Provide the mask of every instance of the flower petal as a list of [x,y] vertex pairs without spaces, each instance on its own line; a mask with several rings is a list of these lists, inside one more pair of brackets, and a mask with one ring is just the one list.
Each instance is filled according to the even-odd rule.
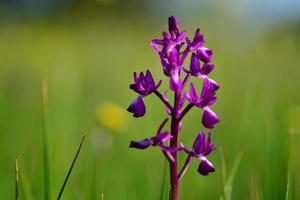
[[197,55],[200,60],[207,63],[210,62],[211,62],[213,52],[212,54],[212,50],[204,47],[201,48],[200,47],[197,51]]
[[198,27],[197,30],[195,32],[193,40],[191,44],[191,46],[190,50],[192,51],[196,50],[200,47],[204,45],[205,45],[205,43],[204,36],[200,34],[200,30]]
[[205,136],[204,132],[201,131],[198,135],[193,145],[193,151],[196,155],[200,155],[202,152],[204,147],[205,141]]
[[214,128],[215,124],[219,122],[219,118],[218,117],[209,107],[205,107],[204,110],[204,112],[202,116],[202,122],[203,126],[210,129]]
[[199,165],[198,170],[199,173],[204,176],[208,175],[210,173],[215,171],[215,168],[212,163],[205,158],[204,158]]
[[[167,92],[166,90],[163,96],[164,99],[168,102],[169,102],[168,99]],[[166,105],[166,113],[169,115],[171,115],[171,111]]]
[[202,87],[202,90],[200,96],[200,107],[204,107],[212,105],[216,100],[216,90],[220,89],[219,88],[219,85],[213,80],[207,77],[204,80]]
[[172,33],[176,35],[179,33],[179,22],[176,16],[172,16],[168,18],[169,31],[172,35]]
[[200,71],[200,63],[198,58],[194,52],[191,57],[190,64],[190,69],[191,73],[193,76],[197,76],[197,75]]
[[159,46],[157,45],[163,45],[164,44],[163,40],[159,39],[155,39],[151,41],[150,44],[152,46],[156,52],[160,52],[161,50]]
[[195,87],[193,83],[190,83],[190,95],[192,99],[196,99],[197,97],[197,93]]
[[168,132],[163,132],[157,135],[152,138],[154,142],[154,144],[163,143],[171,139],[172,137],[172,135]]
[[155,83],[152,76],[151,72],[148,70],[146,70],[146,74],[145,78],[148,84],[153,85],[155,85]]
[[184,42],[182,41],[185,37],[187,33],[186,31],[183,31],[178,34],[177,35],[177,39],[176,37],[175,43],[180,45],[183,46],[184,44]]
[[206,143],[205,141],[204,150],[202,154],[205,156],[209,155],[210,153],[216,149],[216,146],[215,145],[211,143],[211,133],[208,133],[208,137]]
[[152,146],[152,141],[149,139],[145,139],[141,141],[131,141],[130,146],[131,148],[144,149],[150,146],[151,144]]
[[176,152],[184,150],[182,147],[173,147],[165,146],[162,144],[157,145],[164,151],[167,152]]
[[147,70],[145,75],[143,72],[141,72],[138,77],[136,73],[134,73],[134,83],[130,84],[130,89],[134,90],[137,93],[141,95],[146,96],[150,94],[154,91],[160,86],[161,82],[160,80],[156,86],[151,73],[149,70]]
[[200,74],[205,75],[209,74],[214,68],[214,64],[208,63],[204,63],[201,69],[200,70]]
[[138,95],[137,99],[136,99],[131,103],[127,109],[127,111],[131,112],[132,114],[133,112],[133,116],[137,118],[140,117],[144,116],[145,112],[146,112],[146,108],[144,103],[141,97],[139,96]]

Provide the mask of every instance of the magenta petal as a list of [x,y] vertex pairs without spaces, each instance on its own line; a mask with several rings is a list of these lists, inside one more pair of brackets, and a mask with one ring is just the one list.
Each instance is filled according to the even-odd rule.
[[195,87],[193,83],[190,83],[190,97],[196,101],[197,97],[197,93]]
[[212,50],[204,47],[200,48],[197,51],[197,55],[200,60],[206,63],[211,62],[212,56]]
[[145,82],[146,80],[148,84],[153,87],[155,84],[155,83],[152,76],[151,72],[148,70],[146,70]]
[[164,132],[162,133],[161,133],[157,135],[154,137],[153,138],[154,143],[163,143],[171,139],[172,137],[172,135],[168,132]]
[[200,70],[200,74],[204,75],[208,75],[214,68],[214,64],[206,63],[205,62]]
[[189,93],[184,93],[184,97],[191,103],[195,105],[198,105],[198,98],[196,90],[194,85],[191,81],[190,85],[190,89]]
[[[171,115],[171,111],[166,105],[166,113],[169,115]],[[163,96],[163,97],[168,103],[167,91],[166,91]]]
[[215,168],[211,162],[206,159],[204,159],[204,161],[203,159],[199,165],[198,170],[198,171],[201,175],[205,176],[209,174],[210,173],[215,171]]
[[162,144],[159,145],[159,146],[163,151],[168,152],[176,152],[184,150],[184,148],[182,147],[171,147],[165,146]]
[[203,126],[210,129],[214,128],[215,124],[219,122],[219,118],[218,117],[210,108],[206,107],[204,110],[204,112],[202,116],[202,122]]
[[216,82],[211,79],[210,79],[207,77],[205,77],[202,87],[201,93],[198,97],[194,86],[192,82],[190,85],[190,90],[189,94],[184,94],[186,99],[191,103],[196,106],[202,108],[212,105],[217,99],[216,96],[216,90],[218,90],[219,86]]
[[150,146],[151,144],[152,146],[152,141],[149,139],[145,139],[141,141],[131,141],[130,146],[131,148],[144,149]]
[[142,71],[139,76],[135,73],[134,74],[134,83],[130,84],[130,89],[134,90],[136,92],[141,95],[146,96],[150,94],[154,91],[160,86],[161,82],[161,81],[156,85],[153,79],[151,72],[148,70],[147,70],[145,75]]
[[171,72],[170,73],[171,69],[171,66],[167,58],[166,58],[161,55],[160,56],[161,63],[163,67],[163,71],[166,76],[170,76]]
[[205,141],[204,150],[202,154],[205,156],[209,155],[210,153],[216,149],[216,146],[215,145],[211,143],[211,133],[208,133],[208,137],[206,143]]
[[154,49],[156,52],[160,52],[161,50],[159,46],[157,45],[163,45],[163,43],[164,45],[163,40],[159,39],[155,39],[151,41],[150,44]]
[[219,85],[213,80],[207,77],[204,80],[202,87],[202,90],[200,96],[200,104],[199,106],[203,108],[204,107],[212,105],[216,100],[216,92],[219,88]]
[[183,31],[178,34],[177,35],[176,41],[175,39],[176,44],[181,44],[181,46],[185,43],[182,43],[182,41],[185,37],[187,33],[186,31]]
[[198,135],[193,145],[193,151],[191,152],[195,153],[192,155],[195,156],[199,159],[201,159],[201,157],[209,155],[214,149],[215,151],[215,145],[211,143],[211,133],[208,134],[208,137],[206,141],[206,138],[205,133],[201,131]]
[[198,28],[195,32],[193,40],[190,46],[190,50],[192,51],[196,50],[200,47],[204,45],[205,45],[205,41],[203,35],[200,34],[200,29]]
[[139,95],[138,98],[133,101],[129,106],[126,110],[130,112],[134,114],[132,115],[137,118],[140,117],[144,116],[145,112],[146,112],[146,108],[144,103],[141,97]]
[[199,155],[200,156],[202,154],[205,142],[205,136],[204,132],[200,132],[197,137],[193,145],[193,153],[194,151],[195,155]]
[[179,22],[176,16],[172,16],[168,18],[169,32],[175,34],[176,36],[179,32]]
[[190,66],[190,71],[193,76],[197,76],[197,75],[200,71],[200,63],[198,58],[194,52],[191,57]]

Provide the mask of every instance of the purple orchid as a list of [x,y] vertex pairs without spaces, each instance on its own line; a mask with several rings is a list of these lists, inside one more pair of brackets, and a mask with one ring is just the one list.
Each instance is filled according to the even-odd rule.
[[207,140],[206,140],[204,132],[200,132],[197,137],[193,145],[193,147],[192,151],[185,149],[185,153],[186,151],[190,156],[195,157],[201,161],[198,168],[198,172],[202,175],[209,175],[207,174],[215,171],[215,169],[213,165],[206,157],[207,156],[213,151],[214,151],[216,147],[211,142],[211,133],[208,134],[208,136]]
[[204,108],[204,107],[212,105],[217,100],[216,93],[216,92],[219,88],[219,86],[212,80],[208,78],[205,78],[203,83],[202,90],[200,96],[198,96],[194,85],[192,82],[190,85],[190,93],[185,93],[185,96],[188,101],[194,105],[200,108]]
[[140,117],[144,116],[145,112],[146,112],[146,108],[144,103],[141,97],[139,96],[138,95],[137,99],[136,99],[131,103],[127,109],[127,111],[131,112],[132,114],[133,112],[133,116],[137,118]]
[[153,92],[158,89],[161,84],[162,81],[160,80],[157,85],[155,83],[152,76],[151,72],[148,69],[145,76],[143,72],[142,71],[138,77],[137,73],[134,73],[134,83],[130,85],[130,89],[131,89],[140,94],[141,95],[146,96],[152,93]]
[[131,141],[130,146],[130,147],[134,148],[143,149],[147,148],[152,145],[153,146],[159,146],[163,149],[165,149],[165,146],[164,148],[163,143],[171,139],[172,138],[171,134],[167,132],[163,132],[149,139],[147,138],[141,141]]
[[[167,119],[163,121],[155,135],[155,136],[139,141],[132,141],[129,147],[139,149],[145,149],[151,146],[158,146],[169,161],[170,169],[170,181],[171,185],[170,196],[170,200],[178,200],[179,196],[179,183],[189,166],[192,158],[196,158],[201,161],[198,168],[200,174],[205,176],[214,171],[215,167],[206,157],[215,149],[215,145],[211,144],[211,133],[209,133],[206,141],[204,132],[200,132],[197,136],[191,151],[184,147],[182,143],[179,145],[179,135],[182,125],[182,120],[194,106],[203,110],[202,119],[202,125],[206,128],[213,129],[219,120],[217,115],[210,108],[217,100],[216,92],[219,88],[219,84],[207,76],[216,68],[211,62],[213,53],[211,49],[205,47],[205,40],[198,27],[195,32],[192,40],[186,37],[186,31],[180,31],[178,18],[172,15],[168,20],[168,32],[162,32],[162,39],[154,39],[150,43],[159,57],[162,67],[163,74],[169,79],[169,89],[174,93],[173,104],[169,104],[167,92],[163,94],[158,91],[161,81],[156,85],[149,70],[145,74],[141,72],[139,76],[134,72],[134,82],[129,88],[141,95],[131,103],[127,110],[132,113],[134,117],[143,117],[146,111],[145,105],[142,98],[154,93],[162,102],[165,105],[168,116],[171,118],[170,131],[162,131],[163,127],[167,123]],[[183,166],[179,172],[178,167],[178,152],[183,152],[187,154],[187,158]],[[201,92],[198,96],[194,85],[189,79],[193,77],[198,81],[203,81]],[[190,65],[189,70],[184,67],[185,59],[191,54]],[[190,91],[186,93],[186,86],[190,81]],[[189,102],[185,107],[185,102]],[[165,144],[169,141],[169,145]]]
[[190,51],[194,51],[198,49],[204,45],[205,45],[205,43],[204,36],[200,34],[200,29],[198,28],[195,32],[193,39],[193,40],[191,43],[189,39],[188,38],[188,42],[190,47]]
[[211,61],[212,57],[212,50],[204,47],[197,49],[197,55],[200,60],[206,63],[209,63]]
[[191,57],[190,66],[190,72],[192,76],[203,78],[207,75],[214,69],[214,65],[209,63],[203,63],[202,67],[200,67],[200,62],[196,54],[194,52]]
[[186,93],[185,96],[186,98],[191,104],[203,109],[204,111],[202,117],[202,123],[204,127],[212,129],[217,122],[219,122],[219,120],[217,116],[209,107],[211,105],[217,100],[216,93],[215,93],[219,88],[218,84],[217,84],[212,80],[208,78],[205,78],[203,84],[202,90],[200,96],[198,96],[195,87],[193,83],[190,84],[190,93]]
[[204,110],[202,117],[202,122],[203,126],[207,128],[212,129],[214,128],[215,124],[219,122],[219,118],[218,117],[209,107],[205,107]]
[[171,34],[175,36],[177,36],[179,33],[179,22],[176,16],[172,16],[170,17],[169,17],[168,21],[169,29],[168,29]]

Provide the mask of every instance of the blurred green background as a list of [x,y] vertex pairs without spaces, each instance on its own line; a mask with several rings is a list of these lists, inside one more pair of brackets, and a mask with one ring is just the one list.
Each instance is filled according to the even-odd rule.
[[[245,1],[193,1],[84,0],[47,1],[31,0],[1,0],[0,5],[0,199],[14,199],[15,174],[14,163],[17,155],[20,165],[20,189],[21,199],[44,199],[43,144],[42,79],[49,79],[49,154],[51,199],[55,200],[82,136],[87,133],[86,140],[62,199],[107,199],[151,199],[167,198],[169,180],[164,168],[166,162],[158,149],[153,148],[142,151],[127,148],[130,140],[137,140],[152,136],[160,122],[164,119],[164,109],[156,97],[146,97],[147,115],[141,119],[132,119],[129,113],[125,112],[128,105],[136,96],[128,87],[132,79],[132,72],[150,68],[156,80],[163,79],[162,93],[167,87],[167,80],[163,77],[158,57],[149,45],[151,39],[161,37],[161,32],[167,29],[167,16],[177,15],[183,28],[192,36],[196,28],[200,27],[206,38],[208,47],[213,49],[216,69],[211,76],[221,85],[218,95],[219,99],[214,107],[221,120],[214,130],[213,141],[219,149],[209,157],[216,167],[216,172],[204,178],[196,172],[198,162],[194,160],[181,185],[181,199],[260,199],[274,200],[287,198],[285,193],[289,192],[287,199],[300,199],[300,176],[298,170],[300,166],[300,92],[300,3],[295,0],[281,1],[259,0]],[[180,137],[186,146],[191,146],[196,135],[201,129],[201,111],[194,109],[185,119]],[[181,155],[180,163],[186,158]]]

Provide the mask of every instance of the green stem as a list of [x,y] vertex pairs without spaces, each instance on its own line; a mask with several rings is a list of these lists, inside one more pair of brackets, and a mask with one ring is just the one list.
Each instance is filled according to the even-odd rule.
[[63,193],[65,187],[67,183],[72,171],[77,159],[83,144],[85,137],[84,135],[83,137],[76,153],[71,165],[65,178],[63,184],[61,188],[58,196],[57,199],[58,200],[60,199]]
[[44,78],[42,82],[42,106],[43,118],[42,116],[43,122],[43,152],[44,172],[44,183],[45,197],[44,195],[45,200],[49,200],[50,198],[50,179],[49,160],[49,149],[48,145],[49,125],[48,106],[48,82],[47,78]]
[[15,199],[18,200],[19,200],[19,169],[18,158],[16,158],[15,161]]

